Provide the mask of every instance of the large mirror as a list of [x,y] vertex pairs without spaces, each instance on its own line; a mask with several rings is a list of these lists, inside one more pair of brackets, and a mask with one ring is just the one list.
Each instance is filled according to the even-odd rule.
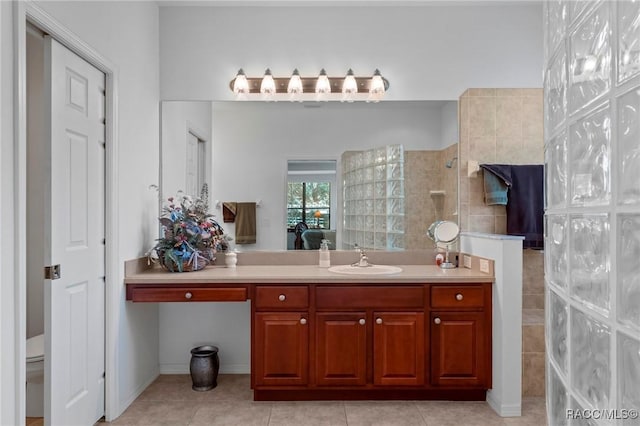
[[[322,230],[333,238],[334,248],[349,248],[361,235],[343,235],[343,226],[349,220],[352,231],[373,228],[378,234],[393,232],[392,226],[373,214],[345,219],[343,202],[346,164],[360,153],[374,152],[400,145],[402,149],[401,165],[393,168],[402,170],[403,202],[401,209],[394,205],[395,221],[403,226],[402,236],[392,248],[420,249],[434,246],[425,233],[430,224],[437,220],[458,221],[458,161],[458,140],[457,101],[445,101],[358,103],[318,102],[229,102],[163,101],[161,107],[161,195],[163,200],[180,190],[196,196],[203,183],[208,183],[212,212],[222,222],[224,203],[256,203],[256,244],[231,245],[241,250],[270,250],[305,249],[295,244],[295,225],[303,221],[309,228]],[[309,191],[314,191],[319,204],[310,206],[298,220],[291,215],[301,210],[292,202],[291,190],[300,191],[292,182],[300,182],[306,165],[314,176],[309,176]],[[372,186],[374,191],[396,191],[395,182]],[[367,192],[368,188],[363,169],[362,180],[351,187]],[[227,233],[233,238],[236,230],[235,223],[221,223]],[[364,213],[370,207],[366,199],[359,201]],[[334,174],[324,169],[329,164],[334,164]],[[318,182],[333,182],[331,187],[323,186]],[[387,248],[372,243],[366,247]]]

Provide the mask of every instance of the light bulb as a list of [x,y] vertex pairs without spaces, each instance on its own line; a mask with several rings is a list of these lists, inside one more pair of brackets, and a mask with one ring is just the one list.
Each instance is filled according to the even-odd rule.
[[371,84],[369,92],[372,94],[384,94],[385,90],[385,86],[380,71],[376,69],[373,76],[371,80]]
[[271,73],[270,69],[267,68],[264,75],[261,83],[260,92],[263,94],[270,95],[275,94],[276,90],[275,82]]
[[297,69],[294,69],[294,70],[288,84],[287,92],[290,94],[299,94],[303,93],[303,88],[301,79],[299,73]]
[[326,94],[331,93],[331,87],[330,82],[324,69],[321,69],[320,73],[317,80],[316,85],[315,92],[319,94]]
[[369,101],[376,102],[380,101],[383,97],[385,92],[385,84],[380,72],[378,69],[376,69],[370,83],[369,94]]
[[233,87],[233,92],[236,94],[244,94],[249,93],[249,87],[247,79],[245,74],[243,70],[240,68],[234,80]]
[[358,92],[357,82],[354,76],[352,69],[349,69],[343,83],[342,92],[345,96],[345,100],[349,101],[353,101],[352,95]]

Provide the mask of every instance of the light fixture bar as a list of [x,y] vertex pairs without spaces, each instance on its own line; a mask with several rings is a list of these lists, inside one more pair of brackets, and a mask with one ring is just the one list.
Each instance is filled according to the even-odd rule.
[[[247,91],[243,93],[254,94],[261,94],[260,90],[263,78],[264,77],[246,77],[247,85]],[[311,77],[300,77],[303,93],[308,94],[315,93],[318,76]],[[290,77],[273,77],[275,85],[275,94],[287,94],[288,85],[290,80]],[[359,94],[369,93],[371,87],[372,77],[355,77]],[[342,94],[342,89],[345,77],[328,77],[329,83],[331,88],[331,92],[335,94]],[[389,87],[389,81],[385,78],[381,77],[384,85],[385,93]],[[235,80],[234,78],[228,85],[233,92]]]

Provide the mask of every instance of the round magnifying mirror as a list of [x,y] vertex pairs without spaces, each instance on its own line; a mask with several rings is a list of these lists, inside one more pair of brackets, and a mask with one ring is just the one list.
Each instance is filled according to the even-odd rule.
[[437,242],[435,234],[435,231],[437,227],[443,221],[434,221],[429,227],[427,231],[427,236],[432,240],[435,242]]
[[453,222],[449,221],[441,221],[435,228],[433,232],[435,239],[435,241],[439,242],[448,243],[455,241],[458,236],[459,232],[459,228],[457,224]]

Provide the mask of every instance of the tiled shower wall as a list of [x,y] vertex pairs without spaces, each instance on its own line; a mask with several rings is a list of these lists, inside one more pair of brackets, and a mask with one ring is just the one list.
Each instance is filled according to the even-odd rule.
[[[624,410],[640,410],[640,49],[640,1],[558,1],[545,2],[545,160],[547,168],[546,253],[547,324],[546,331],[547,355],[547,400],[549,425],[588,424],[567,419],[567,409],[617,409],[616,417],[624,417]],[[638,418],[593,424],[639,424]]]
[[502,234],[506,234],[506,211],[504,206],[485,206],[483,195],[483,176],[481,171],[472,177],[468,177],[468,160],[476,161],[480,164],[485,163],[514,164],[542,164],[544,160],[543,121],[543,89],[485,89],[469,89],[463,93],[459,100],[460,164],[460,225],[462,230]]
[[457,160],[452,163],[453,168],[445,168],[446,163],[457,156],[458,144],[454,144],[440,151],[405,151],[405,182],[406,224],[405,241],[407,249],[423,249],[432,248],[434,244],[425,234],[430,224],[437,220],[450,220],[457,221],[457,191],[456,172],[458,165]]

